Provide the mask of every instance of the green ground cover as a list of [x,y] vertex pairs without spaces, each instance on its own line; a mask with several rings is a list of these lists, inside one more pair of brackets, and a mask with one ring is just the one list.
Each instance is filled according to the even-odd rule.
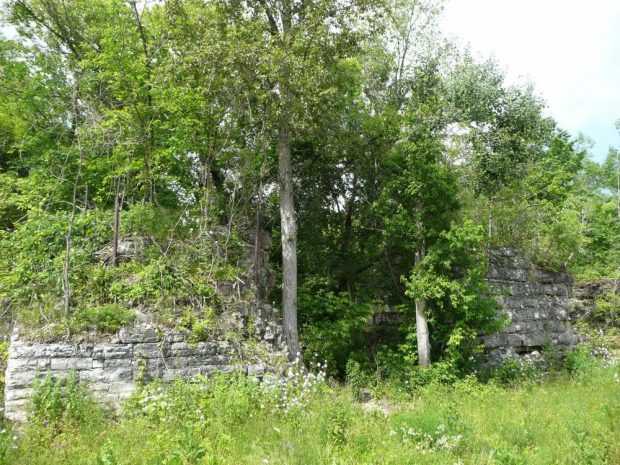
[[120,416],[109,416],[86,402],[78,387],[61,388],[50,382],[38,388],[29,423],[17,433],[5,424],[0,435],[0,462],[9,465],[84,465],[287,464],[445,464],[450,465],[601,464],[620,464],[620,368],[590,368],[575,374],[557,373],[534,380],[523,380],[507,385],[494,380],[483,384],[471,376],[449,386],[432,383],[410,392],[408,383],[379,384],[373,388],[375,401],[360,403],[352,386],[328,386],[323,376],[295,374],[282,381],[257,384],[246,378],[217,378],[194,383],[180,382],[165,386],[155,384],[144,387],[125,405]]

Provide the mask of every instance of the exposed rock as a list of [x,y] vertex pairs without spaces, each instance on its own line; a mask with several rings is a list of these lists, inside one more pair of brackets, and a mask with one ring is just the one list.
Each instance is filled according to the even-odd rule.
[[277,364],[282,353],[281,333],[276,320],[266,325],[274,331],[269,339],[259,338],[258,342],[263,348],[263,360],[257,360],[253,353],[239,358],[238,353],[244,351],[243,343],[236,347],[227,341],[209,341],[188,343],[186,334],[173,331],[158,332],[153,328],[134,328],[130,330],[122,330],[114,342],[81,346],[69,342],[43,343],[22,341],[17,334],[10,343],[5,385],[5,417],[12,420],[24,420],[28,400],[31,395],[35,380],[50,376],[55,379],[62,379],[75,372],[79,381],[84,383],[92,390],[95,400],[115,408],[136,389],[137,382],[159,378],[168,381],[178,378],[189,379],[197,375],[209,375],[216,372],[228,372],[237,371],[261,378],[270,367]]
[[[138,260],[142,258],[146,249],[155,243],[151,237],[139,237],[127,236],[119,239],[117,250],[117,258],[118,262],[125,262],[134,260]],[[112,244],[107,244],[104,248],[97,253],[101,260],[106,264],[110,264],[112,261]]]
[[[273,284],[274,274],[269,267],[267,250],[271,243],[269,236],[261,233],[258,254],[254,242],[249,240],[244,248],[247,256],[239,265],[241,273],[238,279],[219,283],[220,296],[224,302],[224,311],[219,316],[223,325],[236,334],[234,343],[217,336],[212,340],[193,342],[188,332],[154,327],[148,315],[139,314],[137,325],[121,329],[114,337],[106,341],[84,343],[83,339],[77,342],[64,341],[60,342],[30,341],[20,336],[19,329],[15,328],[11,341],[5,379],[5,417],[12,420],[25,420],[26,410],[36,380],[50,376],[55,379],[62,379],[75,372],[78,380],[90,388],[96,401],[115,408],[136,389],[137,383],[159,378],[166,382],[178,378],[190,379],[198,375],[208,375],[218,372],[241,372],[261,379],[270,369],[274,369],[285,359],[284,342],[279,312],[264,301],[267,286]],[[124,260],[137,260],[150,241],[136,238],[123,238],[118,245]],[[105,260],[107,255],[105,249],[101,254]]]
[[572,278],[569,272],[565,270],[553,271],[544,269],[534,264],[514,248],[502,248],[489,251],[489,267],[487,279],[497,293],[502,308],[502,312],[509,320],[509,324],[499,332],[482,336],[482,342],[486,345],[487,361],[492,364],[499,363],[506,358],[541,352],[544,347],[551,346],[561,353],[573,348],[578,341],[578,336],[573,332],[570,319],[572,293]]
[[362,402],[370,402],[373,398],[371,389],[366,388],[360,388],[358,392],[358,399]]
[[609,279],[602,279],[602,280],[575,282],[574,286],[574,304],[572,316],[574,318],[588,317],[596,312],[596,301],[600,299],[606,295],[615,293],[616,295],[620,295],[620,281]]

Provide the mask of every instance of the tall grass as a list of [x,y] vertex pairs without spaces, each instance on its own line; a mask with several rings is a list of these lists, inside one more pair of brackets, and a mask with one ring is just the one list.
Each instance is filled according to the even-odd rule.
[[596,368],[585,376],[558,376],[550,379],[506,387],[493,383],[481,384],[471,377],[449,386],[430,385],[410,393],[397,391],[403,387],[384,387],[385,398],[377,400],[375,408],[360,404],[349,387],[328,387],[320,378],[309,381],[303,376],[291,377],[285,385],[276,382],[260,386],[245,378],[218,378],[197,383],[174,383],[168,386],[152,385],[142,390],[127,404],[121,417],[114,419],[93,415],[87,421],[66,423],[63,428],[53,428],[33,420],[15,441],[10,430],[0,435],[0,462],[9,465],[79,465],[299,464],[378,464],[565,465],[620,465],[620,376],[618,367]]

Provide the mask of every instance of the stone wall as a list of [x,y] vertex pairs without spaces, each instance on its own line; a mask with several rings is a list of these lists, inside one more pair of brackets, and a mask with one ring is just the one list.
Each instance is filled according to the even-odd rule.
[[25,420],[27,404],[32,393],[35,380],[51,376],[55,379],[63,379],[74,372],[80,382],[84,382],[93,392],[95,400],[115,408],[134,391],[139,380],[147,381],[156,377],[168,381],[178,378],[190,379],[198,375],[208,375],[217,372],[240,372],[260,377],[269,369],[281,364],[283,343],[277,312],[266,304],[254,309],[253,328],[257,333],[250,344],[246,341],[209,340],[194,343],[188,340],[188,334],[172,330],[162,331],[149,326],[122,330],[111,341],[98,343],[78,342],[62,342],[48,343],[23,340],[17,332],[12,335],[5,380],[5,417],[12,420]]
[[[5,378],[5,418],[23,421],[36,380],[50,376],[54,379],[65,379],[72,373],[93,391],[95,401],[115,408],[135,390],[138,382],[158,378],[167,381],[177,378],[190,379],[198,375],[209,375],[216,372],[239,372],[261,377],[267,370],[275,370],[285,360],[284,341],[279,312],[265,302],[268,289],[274,282],[274,272],[269,268],[268,253],[271,242],[268,235],[261,233],[258,241],[248,238],[243,246],[245,258],[238,264],[241,272],[237,279],[217,282],[217,290],[222,302],[222,312],[218,317],[220,330],[215,329],[206,341],[193,341],[190,332],[158,327],[150,316],[137,311],[137,324],[122,330],[112,337],[87,335],[76,340],[56,341],[31,341],[15,327],[11,340]],[[139,259],[137,244],[144,243],[133,238],[123,238],[122,243],[131,245],[125,259]]]
[[539,353],[545,346],[550,345],[563,352],[575,346],[579,339],[572,329],[570,318],[572,303],[572,277],[567,270],[551,271],[537,266],[523,256],[518,250],[511,248],[502,248],[489,251],[489,270],[486,277],[497,293],[502,307],[502,312],[511,322],[499,332],[483,336],[481,341],[486,345],[488,363],[498,363],[508,357]]
[[[188,340],[189,335],[178,331],[157,329],[146,323],[119,332],[113,339],[96,342],[60,342],[50,343],[28,341],[17,332],[12,335],[5,385],[5,416],[18,421],[25,417],[25,409],[35,381],[48,375],[62,379],[73,372],[91,388],[97,401],[116,407],[135,390],[138,380],[187,378],[219,372],[237,371],[259,376],[284,358],[284,345],[278,312],[259,298],[249,302],[239,298],[248,290],[253,290],[256,297],[264,295],[274,279],[269,269],[265,249],[269,247],[269,239],[264,237],[258,251],[251,245],[247,245],[247,256],[259,258],[260,271],[250,270],[252,262],[249,257],[245,267],[249,271],[234,283],[220,283],[219,291],[227,309],[220,317],[244,336],[235,342],[221,338],[193,343]],[[498,333],[480,336],[487,349],[488,363],[498,363],[508,357],[536,353],[549,343],[561,351],[572,348],[578,342],[570,323],[572,279],[567,271],[551,271],[540,268],[524,257],[516,249],[504,248],[490,251],[488,279],[497,294],[510,323]]]

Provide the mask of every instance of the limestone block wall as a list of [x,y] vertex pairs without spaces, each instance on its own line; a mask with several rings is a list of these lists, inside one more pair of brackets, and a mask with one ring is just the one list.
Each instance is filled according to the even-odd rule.
[[487,278],[495,290],[502,307],[502,312],[511,322],[499,332],[483,336],[482,341],[486,347],[489,363],[497,363],[508,357],[523,355],[541,351],[544,346],[551,345],[561,352],[573,348],[578,341],[578,337],[572,330],[570,318],[572,302],[572,277],[567,270],[556,271],[546,270],[536,265],[522,255],[516,248],[502,248],[489,251],[489,267]]
[[[50,376],[56,379],[64,379],[74,372],[79,380],[91,389],[96,401],[115,408],[135,390],[138,381],[159,378],[167,382],[177,378],[190,379],[198,375],[236,371],[260,377],[266,370],[275,369],[284,358],[284,341],[279,312],[265,302],[267,293],[275,278],[275,274],[269,266],[268,253],[271,243],[269,235],[261,231],[258,238],[247,235],[247,243],[243,244],[245,258],[238,265],[241,271],[239,279],[216,282],[216,289],[222,301],[223,311],[218,317],[223,327],[235,334],[235,341],[229,341],[216,329],[208,341],[192,342],[188,333],[176,330],[155,327],[150,315],[137,313],[137,325],[120,331],[115,336],[88,342],[89,335],[77,341],[32,341],[15,329],[11,338],[5,377],[5,417],[12,420],[25,420],[27,408],[36,380]],[[137,259],[147,240],[143,238],[122,238],[123,260]]]
[[130,330],[121,330],[114,339],[107,342],[92,343],[84,342],[62,342],[48,343],[23,340],[18,333],[14,333],[11,341],[5,380],[5,417],[12,420],[24,420],[35,380],[51,376],[55,379],[63,379],[73,372],[77,375],[78,380],[90,388],[96,401],[114,408],[133,393],[139,380],[159,378],[167,382],[177,378],[190,379],[198,375],[209,375],[216,372],[228,372],[237,371],[261,377],[267,369],[277,363],[282,353],[282,341],[280,327],[275,319],[263,323],[261,338],[257,343],[262,354],[256,355],[257,345],[252,346],[253,353],[249,354],[244,349],[244,343],[234,343],[224,340],[205,341],[193,343],[187,340],[187,334],[174,331],[163,331],[147,327],[137,327]]

